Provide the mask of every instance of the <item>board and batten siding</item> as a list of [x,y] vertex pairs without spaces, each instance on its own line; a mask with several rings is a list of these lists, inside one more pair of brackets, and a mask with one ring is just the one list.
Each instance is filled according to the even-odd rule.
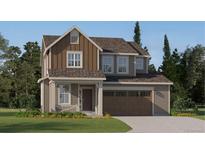
[[82,51],[83,61],[83,69],[93,71],[97,70],[97,50],[98,50],[96,46],[92,44],[89,40],[80,33],[79,34],[79,44],[70,44],[70,34],[67,35],[54,45],[51,49],[51,69],[63,69],[67,68],[67,51]]

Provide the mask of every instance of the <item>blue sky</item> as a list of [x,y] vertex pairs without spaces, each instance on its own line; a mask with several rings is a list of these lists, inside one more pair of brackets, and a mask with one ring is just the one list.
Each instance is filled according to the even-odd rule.
[[[121,37],[128,41],[133,40],[134,31],[133,33],[135,22],[131,21],[115,22],[75,22],[77,21],[69,22],[61,22],[56,22],[0,22],[0,32],[5,38],[9,40],[10,45],[18,46],[23,49],[24,44],[29,41],[38,41],[41,46],[42,34],[55,34],[60,35],[67,31],[70,27],[74,25],[78,26],[81,30],[89,36],[96,36],[117,37]],[[179,52],[183,52],[188,45],[190,47],[199,44],[205,45],[205,22],[155,22],[149,21],[151,22],[140,22],[141,32],[141,37],[143,46],[147,46],[152,57],[151,61],[157,68],[161,63],[163,54],[162,50],[163,46],[163,39],[165,33],[166,35],[167,33],[171,49],[173,50],[177,48]]]

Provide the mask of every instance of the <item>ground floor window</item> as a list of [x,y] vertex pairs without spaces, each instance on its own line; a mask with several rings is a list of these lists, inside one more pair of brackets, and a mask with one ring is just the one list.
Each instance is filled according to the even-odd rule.
[[70,104],[70,86],[68,85],[59,85],[59,91],[58,89],[59,98],[59,102],[58,100],[59,104]]

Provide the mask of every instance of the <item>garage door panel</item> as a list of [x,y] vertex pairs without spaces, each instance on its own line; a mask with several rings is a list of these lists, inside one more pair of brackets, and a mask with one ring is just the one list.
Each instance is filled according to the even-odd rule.
[[112,115],[119,115],[123,116],[130,115],[142,115],[140,116],[152,115],[152,100],[151,96],[142,97],[142,96],[137,97],[135,96],[104,96],[103,99],[103,109],[104,113],[108,113]]

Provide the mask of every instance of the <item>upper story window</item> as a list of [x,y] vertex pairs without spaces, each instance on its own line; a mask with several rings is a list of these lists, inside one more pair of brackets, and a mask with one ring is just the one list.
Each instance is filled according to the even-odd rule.
[[79,44],[79,32],[75,30],[73,30],[70,34],[70,44]]
[[143,70],[144,68],[144,59],[140,57],[137,57],[136,60],[136,69],[139,70]]
[[70,68],[82,68],[82,52],[80,51],[68,51],[67,54],[67,67]]
[[113,56],[102,56],[102,69],[104,73],[113,73]]
[[128,68],[129,70],[128,64],[129,66],[129,60],[128,56],[117,56],[117,73],[122,74],[128,74]]

